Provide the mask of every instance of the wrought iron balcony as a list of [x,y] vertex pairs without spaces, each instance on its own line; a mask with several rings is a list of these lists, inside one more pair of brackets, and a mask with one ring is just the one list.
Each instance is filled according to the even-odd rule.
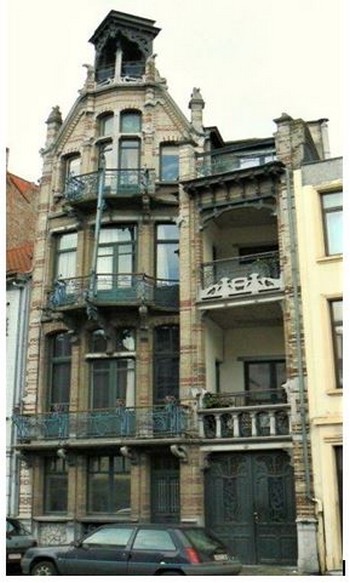
[[196,164],[196,176],[197,178],[239,170],[246,168],[257,167],[277,160],[277,157],[274,152],[255,152],[242,154],[231,152],[226,149],[220,150],[221,149],[207,153],[197,155]]
[[[101,170],[94,172],[69,177],[65,186],[64,197],[71,203],[80,203],[97,199],[100,186],[103,188],[103,196],[108,199],[128,197],[137,197],[146,193],[154,193],[155,189],[155,170],[140,168],[132,169],[106,169],[103,175]],[[101,180],[104,183],[100,184]]]
[[224,438],[239,439],[283,438],[291,436],[290,423],[290,407],[287,401],[285,393],[282,389],[269,389],[271,390],[225,394],[215,394],[208,396],[211,398],[204,399],[198,411],[199,433],[201,438],[218,439]]
[[60,279],[55,282],[54,289],[49,293],[48,307],[52,309],[75,306],[84,306],[86,299],[100,304],[143,304],[167,309],[177,309],[179,305],[179,282],[174,280],[162,280],[153,278],[143,274],[132,274],[124,273],[114,274],[105,273],[97,274],[94,280],[90,276]]
[[232,297],[243,294],[247,295],[256,294],[284,289],[280,269],[278,252],[267,252],[265,253],[255,254],[227,259],[213,261],[202,264],[201,271],[201,282],[200,300],[205,300]]
[[72,412],[64,411],[44,413],[32,415],[13,415],[13,421],[17,429],[17,437],[19,442],[26,442],[48,440],[63,440],[78,441],[84,439],[112,438],[121,439],[154,439],[174,437],[183,437],[193,433],[194,427],[194,420],[193,411],[188,407],[176,404],[169,404],[150,407],[118,407],[113,409]]

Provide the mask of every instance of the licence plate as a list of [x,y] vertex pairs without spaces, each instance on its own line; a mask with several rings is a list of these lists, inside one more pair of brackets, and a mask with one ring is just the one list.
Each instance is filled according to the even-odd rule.
[[229,555],[221,553],[223,554],[215,554],[214,556],[214,560],[217,561],[224,561],[228,560],[228,556]]
[[8,559],[10,560],[14,560],[21,559],[22,556],[21,553],[9,553],[8,555]]

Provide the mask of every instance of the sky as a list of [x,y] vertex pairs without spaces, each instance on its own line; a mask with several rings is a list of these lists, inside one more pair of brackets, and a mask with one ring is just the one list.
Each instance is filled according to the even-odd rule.
[[153,45],[158,70],[167,80],[169,92],[184,114],[189,117],[188,105],[193,87],[199,87],[205,102],[204,126],[217,126],[225,141],[271,136],[277,128],[273,120],[285,112],[293,117],[308,120],[328,118],[331,157],[343,155],[343,117],[345,54],[343,40],[345,30],[343,0],[6,0],[3,20],[5,53],[5,105],[2,109],[6,131],[6,146],[9,150],[8,170],[35,183],[41,178],[42,160],[39,152],[46,140],[46,121],[53,106],[59,105],[63,116],[68,114],[84,82],[86,70],[82,65],[94,62],[94,47],[88,40],[111,9],[152,19],[161,30]]

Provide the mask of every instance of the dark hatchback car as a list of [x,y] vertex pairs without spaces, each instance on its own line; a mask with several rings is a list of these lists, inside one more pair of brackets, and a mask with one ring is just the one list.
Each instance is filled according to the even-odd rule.
[[19,520],[11,517],[6,517],[6,570],[8,571],[15,567],[19,566],[23,555],[27,549],[36,545],[37,544],[35,538],[27,531]]
[[67,546],[39,548],[28,550],[22,560],[22,570],[25,575],[237,575],[241,569],[241,563],[231,556],[223,543],[203,528],[194,526],[155,524],[108,524],[83,537],[80,541]]

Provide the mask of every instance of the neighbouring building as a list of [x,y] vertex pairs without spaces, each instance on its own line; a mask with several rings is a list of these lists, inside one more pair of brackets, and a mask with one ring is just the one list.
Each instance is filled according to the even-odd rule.
[[6,511],[8,515],[14,516],[18,513],[19,495],[19,465],[18,454],[15,450],[16,440],[16,428],[11,421],[12,413],[20,406],[25,380],[30,295],[32,260],[35,232],[36,210],[38,194],[38,186],[7,171],[6,176],[6,305],[6,443]]
[[41,543],[67,542],[99,524],[120,519],[204,523],[220,535],[245,564],[270,563],[297,565],[301,573],[318,573],[318,513],[314,489],[302,308],[294,226],[294,173],[303,163],[324,160],[328,155],[326,119],[308,122],[283,114],[275,120],[276,134],[267,138],[225,142],[217,128],[203,125],[204,99],[196,87],[189,98],[189,119],[178,109],[156,67],[153,42],[159,31],[153,21],[111,10],[90,39],[95,48],[95,64],[87,66],[86,83],[64,121],[57,105],[49,114],[40,191],[25,393],[20,412],[14,416],[22,462],[20,516],[31,521]]
[[295,189],[296,219],[305,343],[313,474],[314,478],[314,492],[318,517],[318,541],[322,572],[342,571],[343,496],[342,492],[343,464],[343,310],[343,241],[342,232],[343,198],[343,180],[342,157],[305,164],[295,172]]

